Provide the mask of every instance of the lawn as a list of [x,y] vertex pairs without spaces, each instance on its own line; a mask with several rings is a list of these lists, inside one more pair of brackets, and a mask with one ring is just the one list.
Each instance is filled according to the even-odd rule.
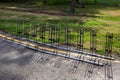
[[[117,7],[109,5],[100,5],[88,4],[87,3],[86,8],[77,8],[76,11],[75,16],[70,13],[69,8],[70,5],[69,2],[67,3],[67,0],[66,1],[66,2],[62,2],[54,4],[55,3],[49,3],[45,6],[40,3],[25,3],[25,5],[24,5],[21,3],[17,4],[11,3],[0,3],[0,8],[3,7],[7,7],[18,9],[16,8],[21,9],[19,8],[26,9],[39,10],[44,9],[53,13],[57,13],[59,15],[52,15],[41,13],[36,13],[26,12],[16,11],[6,10],[0,9],[0,29],[4,28],[9,32],[11,33],[15,32],[15,28],[17,24],[16,23],[17,20],[23,20],[36,21],[37,23],[41,23],[54,24],[59,25],[63,30],[65,26],[73,28],[83,27],[85,30],[85,45],[84,43],[85,49],[89,49],[89,44],[90,46],[89,39],[90,30],[95,29],[93,30],[97,30],[97,38],[98,36],[97,42],[98,40],[97,45],[98,53],[102,54],[104,51],[105,38],[105,34],[109,32],[112,33],[114,33],[114,39],[113,50],[114,54],[116,54],[120,56],[120,7]],[[71,16],[63,16],[58,13],[62,13],[70,15]],[[76,42],[76,38],[75,40],[73,36],[72,43],[74,43]],[[76,35],[76,33],[77,32],[73,31],[72,36]]]

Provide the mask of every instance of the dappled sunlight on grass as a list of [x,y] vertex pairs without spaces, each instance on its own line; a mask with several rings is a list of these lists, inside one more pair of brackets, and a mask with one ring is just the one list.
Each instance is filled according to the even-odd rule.
[[[41,13],[36,13],[24,12],[16,11],[4,10],[0,10],[0,28],[5,27],[7,28],[7,31],[12,32],[14,32],[15,31],[16,23],[17,20],[22,20],[37,21],[37,23],[41,23],[54,24],[59,25],[64,32],[64,28],[67,27],[76,28],[81,27],[85,29],[85,39],[84,45],[85,49],[90,49],[89,44],[90,46],[90,41],[89,43],[90,38],[89,35],[90,37],[89,31],[94,29],[96,30],[98,34],[97,37],[98,37],[97,42],[98,53],[100,53],[101,54],[105,52],[103,51],[105,44],[104,46],[105,40],[105,35],[107,32],[114,33],[114,40],[113,49],[114,53],[119,53],[120,55],[120,13],[119,15],[120,11],[119,6],[118,8],[110,6],[94,5],[87,5],[86,8],[82,9],[83,8],[78,8],[77,7],[75,15],[76,13],[78,16],[68,16],[56,15],[52,15]],[[57,6],[58,7],[53,6],[52,7],[53,3],[51,3],[44,9],[48,10],[47,9],[52,12],[58,13],[62,11],[64,13],[70,14],[69,9],[68,3],[67,5],[63,4],[64,6],[60,7],[62,6],[56,4]],[[73,40],[72,41],[73,44],[76,44],[76,33],[77,32],[73,31],[72,36]],[[41,7],[41,3],[36,3],[32,4],[31,2],[32,5],[36,5],[32,8],[39,8],[40,5]],[[64,39],[64,35],[65,34],[61,33],[61,39],[60,43],[63,44]],[[90,16],[80,16],[79,15],[83,14],[92,15]],[[23,7],[27,8],[24,6],[23,6]],[[46,42],[48,42],[47,39]],[[29,10],[29,5],[28,8]],[[49,8],[47,7],[50,6]],[[44,7],[43,5],[42,7]],[[49,36],[48,34],[47,36]]]

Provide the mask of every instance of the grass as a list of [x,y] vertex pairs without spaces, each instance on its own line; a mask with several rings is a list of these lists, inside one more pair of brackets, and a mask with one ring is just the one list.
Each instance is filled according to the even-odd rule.
[[[89,41],[90,39],[89,34],[90,36],[90,31],[91,29],[95,29],[97,32],[97,38],[98,36],[97,42],[98,40],[97,45],[99,55],[104,53],[103,48],[104,50],[105,38],[105,34],[109,32],[112,33],[114,33],[114,37],[113,52],[119,56],[120,54],[120,19],[120,7],[111,6],[101,5],[92,5],[88,4],[87,3],[86,8],[78,8],[77,7],[75,15],[76,14],[78,15],[85,14],[90,16],[64,16],[58,15],[60,16],[44,14],[39,14],[26,12],[22,12],[6,10],[0,10],[0,29],[5,28],[6,28],[8,32],[15,32],[16,22],[18,20],[22,19],[24,20],[35,21],[39,23],[57,24],[58,25],[64,30],[64,27],[68,27],[75,28],[82,27],[86,30],[85,33],[85,43],[84,45],[86,49],[89,49],[89,45],[90,45]],[[33,8],[39,8],[37,7],[43,8],[43,7],[47,10],[54,10],[55,12],[59,11],[64,13],[66,14],[70,14],[69,8],[69,4],[70,3],[64,4],[61,2],[63,4],[57,3],[54,6],[54,3],[52,3],[46,4],[48,5],[44,7],[43,4],[41,7],[41,3],[34,3],[36,4],[40,4],[36,6],[33,3],[30,3],[34,5],[31,6]],[[76,33],[77,32],[73,31],[72,36],[72,43],[75,43],[76,41],[75,37]],[[13,3],[9,3],[9,5],[1,3],[2,4],[0,7],[4,7],[4,5],[6,5],[12,7],[16,7],[15,3],[14,5],[10,5]],[[26,5],[23,7],[23,5],[22,8],[29,8],[30,7],[26,6],[27,5],[30,5],[26,3]],[[16,8],[21,8],[21,4],[20,4],[16,6],[18,7]],[[63,36],[65,35],[61,34],[62,35],[61,44],[63,40],[64,42]],[[47,43],[47,40],[46,41]]]

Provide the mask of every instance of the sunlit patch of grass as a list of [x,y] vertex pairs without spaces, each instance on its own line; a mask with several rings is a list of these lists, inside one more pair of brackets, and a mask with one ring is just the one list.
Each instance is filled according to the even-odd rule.
[[103,16],[102,18],[101,16],[101,19],[109,21],[120,21],[120,16],[116,17],[107,16]]
[[[18,20],[22,20],[37,21],[37,23],[41,23],[54,24],[59,25],[62,31],[61,32],[61,38],[60,42],[62,45],[65,41],[64,37],[65,39],[64,33],[65,27],[69,27],[75,29],[73,28],[78,28],[80,27],[85,29],[84,42],[84,48],[88,50],[90,49],[90,31],[94,29],[96,30],[98,34],[97,35],[97,53],[102,54],[104,53],[105,41],[105,36],[107,32],[114,33],[114,40],[113,49],[114,53],[116,53],[120,55],[120,31],[120,14],[119,16],[120,9],[113,7],[113,8],[108,6],[104,6],[98,5],[99,6],[93,5],[87,5],[86,8],[83,9],[81,8],[76,9],[76,13],[74,14],[84,14],[93,15],[97,17],[81,16],[61,16],[42,14],[35,14],[27,12],[21,12],[5,10],[0,10],[0,29],[3,28],[7,29],[5,30],[11,33],[15,33],[16,21]],[[68,4],[64,6],[58,5],[56,8],[54,4],[52,3],[49,4],[53,4],[48,8],[47,9],[51,10],[62,9],[64,13],[70,14],[69,9],[69,8]],[[72,40],[72,44],[76,44],[76,35],[77,35],[75,30],[72,31],[72,37],[71,35]],[[47,38],[45,41],[46,43],[50,42]],[[50,36],[47,33],[46,37]],[[38,4],[37,7],[41,5],[39,4]],[[49,6],[48,4],[47,7]]]

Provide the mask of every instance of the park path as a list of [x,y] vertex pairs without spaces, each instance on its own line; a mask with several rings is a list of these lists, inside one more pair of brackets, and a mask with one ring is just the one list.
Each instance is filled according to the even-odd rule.
[[99,16],[92,15],[85,13],[87,14],[74,14],[66,13],[62,11],[58,10],[51,10],[39,9],[35,8],[37,9],[28,8],[30,9],[23,8],[19,8],[7,7],[2,8],[4,7],[0,7],[1,10],[7,10],[14,11],[23,12],[27,12],[37,14],[43,14],[57,16],[62,16],[75,17],[82,17],[80,16],[85,17],[97,17]]

